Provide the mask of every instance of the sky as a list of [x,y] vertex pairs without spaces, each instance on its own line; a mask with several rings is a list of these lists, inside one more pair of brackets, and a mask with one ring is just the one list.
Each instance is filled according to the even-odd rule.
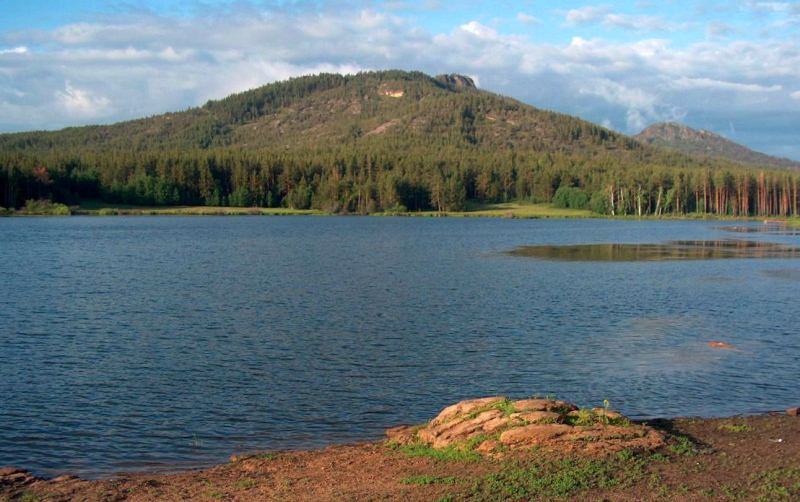
[[66,2],[33,0],[0,0],[0,133],[112,122],[184,109],[237,92],[294,76],[323,72],[355,73],[359,71],[396,68],[436,74],[459,73],[471,76],[481,88],[516,98],[538,107],[576,115],[624,133],[634,134],[654,122],[673,121],[712,131],[763,152],[800,160],[800,1],[711,0],[707,1],[636,0],[547,2],[538,0],[481,2],[432,0],[344,1],[151,0],[133,1],[73,0]]

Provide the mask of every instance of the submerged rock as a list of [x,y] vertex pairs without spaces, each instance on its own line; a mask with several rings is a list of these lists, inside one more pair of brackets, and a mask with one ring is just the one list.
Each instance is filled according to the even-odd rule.
[[535,399],[513,400],[498,396],[463,401],[447,407],[428,423],[417,427],[402,426],[386,430],[387,437],[393,442],[400,444],[422,444],[437,449],[454,447],[473,450],[484,455],[493,456],[509,450],[522,450],[538,447],[561,451],[576,451],[596,455],[603,455],[627,449],[642,450],[653,450],[665,445],[665,435],[643,424],[635,424],[619,413],[605,408],[580,409],[572,403],[551,399]]
[[734,346],[726,342],[718,341],[709,341],[706,345],[712,348],[715,348],[727,350],[735,350]]

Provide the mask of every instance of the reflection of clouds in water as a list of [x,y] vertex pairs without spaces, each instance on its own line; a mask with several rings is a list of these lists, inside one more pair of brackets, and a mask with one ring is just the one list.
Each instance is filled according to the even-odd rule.
[[706,371],[724,358],[730,357],[731,353],[716,351],[706,346],[707,341],[719,337],[720,330],[718,326],[713,330],[708,327],[713,324],[710,319],[699,316],[679,316],[675,317],[657,317],[635,318],[620,322],[616,330],[604,342],[600,356],[623,371],[642,376],[649,376],[674,373]]
[[800,269],[770,269],[768,270],[761,270],[760,273],[765,276],[770,278],[774,278],[792,281],[800,281]]

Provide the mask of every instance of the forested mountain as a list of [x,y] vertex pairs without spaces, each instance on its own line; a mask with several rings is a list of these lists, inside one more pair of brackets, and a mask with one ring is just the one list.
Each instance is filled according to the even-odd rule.
[[740,214],[795,214],[798,209],[796,177],[784,171],[758,171],[724,159],[694,157],[648,145],[577,118],[538,109],[512,99],[477,89],[469,78],[457,75],[428,76],[417,72],[385,71],[346,76],[327,74],[297,78],[247,91],[188,110],[110,125],[0,135],[0,205],[18,207],[28,199],[48,198],[70,204],[86,198],[99,198],[111,202],[154,205],[196,204],[209,205],[312,207],[340,213],[365,213],[384,210],[460,210],[468,199],[487,202],[518,200],[551,201],[558,190],[561,204],[590,207],[597,212],[616,214],[679,213],[694,211]]
[[478,90],[470,78],[457,75],[444,75],[434,78],[418,73],[392,71],[346,76],[329,74],[291,79],[207,103],[202,107],[112,125],[71,128],[53,132],[37,132],[0,135],[0,150],[45,150],[75,148],[83,151],[197,149],[234,147],[238,149],[319,149],[349,143],[357,148],[378,144],[382,148],[394,148],[397,144],[430,146],[451,145],[473,145],[493,149],[515,148],[542,151],[598,151],[617,148],[638,149],[638,145],[626,137],[569,116],[539,110],[511,99]]
[[727,139],[710,131],[693,129],[684,125],[675,123],[658,123],[648,127],[633,137],[647,144],[675,149],[690,155],[715,157],[729,160],[740,163],[781,168],[800,169],[800,163],[789,159],[776,157],[761,153]]

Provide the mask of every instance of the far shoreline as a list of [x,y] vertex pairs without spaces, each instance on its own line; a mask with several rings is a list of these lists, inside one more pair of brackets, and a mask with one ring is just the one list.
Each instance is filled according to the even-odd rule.
[[207,206],[146,206],[118,205],[94,202],[76,206],[54,205],[59,209],[30,212],[23,210],[8,210],[0,216],[16,217],[67,216],[92,216],[96,217],[109,216],[349,216],[424,218],[487,218],[510,219],[600,219],[620,221],[743,221],[800,226],[800,218],[730,215],[721,215],[709,213],[670,214],[654,215],[619,215],[601,214],[582,209],[560,208],[548,203],[521,203],[517,202],[475,205],[463,211],[420,211],[357,213],[338,213],[315,209],[306,209],[253,207]]

